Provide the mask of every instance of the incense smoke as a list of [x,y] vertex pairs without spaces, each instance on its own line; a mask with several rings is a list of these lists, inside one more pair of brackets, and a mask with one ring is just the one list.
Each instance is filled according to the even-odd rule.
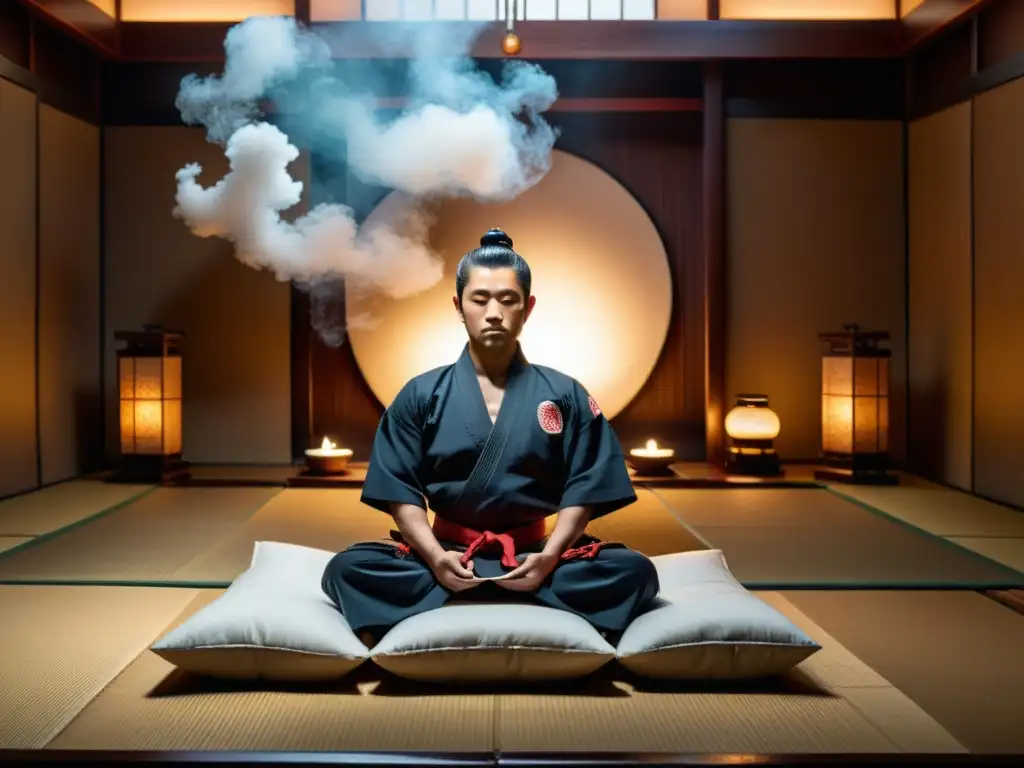
[[[326,40],[285,17],[253,17],[229,30],[226,40],[224,73],[203,78],[191,74],[182,80],[176,104],[185,123],[205,126],[208,140],[225,145],[229,173],[210,188],[197,183],[202,168],[194,162],[179,170],[175,213],[200,237],[221,237],[234,242],[237,259],[252,268],[270,270],[280,281],[294,281],[310,293],[314,325],[326,343],[338,346],[344,339],[344,321],[330,310],[331,293],[342,279],[350,287],[397,299],[432,288],[443,276],[443,261],[428,246],[431,204],[442,197],[468,196],[484,201],[511,199],[537,183],[548,170],[556,133],[540,116],[558,97],[554,79],[534,65],[516,61],[507,64],[501,84],[477,69],[468,54],[483,25],[466,25],[455,35],[432,24],[375,24],[372,43],[381,56],[409,55],[407,98],[397,117],[381,118],[375,94],[387,76],[375,59],[349,60],[342,76]],[[342,204],[321,204],[289,223],[280,215],[300,202],[304,185],[290,176],[288,167],[299,155],[297,144],[347,170],[363,182],[406,193],[409,202],[398,217],[371,227],[359,227],[352,209]],[[269,99],[276,107],[274,124],[262,119],[261,102]],[[339,37],[333,44],[343,52],[346,41]]]

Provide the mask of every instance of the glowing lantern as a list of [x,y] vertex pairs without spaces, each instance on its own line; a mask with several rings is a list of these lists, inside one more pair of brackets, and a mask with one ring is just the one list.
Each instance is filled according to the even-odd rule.
[[878,345],[889,338],[888,332],[864,332],[856,325],[845,325],[842,333],[823,333],[818,336],[826,345],[822,360],[822,410],[821,457],[825,468],[814,473],[819,479],[868,484],[895,484],[898,480],[888,472],[890,364],[891,350]]
[[143,479],[166,480],[187,473],[187,466],[182,460],[182,382],[181,333],[165,332],[156,327],[146,326],[142,332],[115,332],[115,339],[127,345],[117,351],[120,412],[120,443],[122,459],[122,477]]
[[780,431],[780,419],[770,407],[768,397],[764,395],[738,395],[736,406],[726,416],[724,427],[730,441],[726,458],[726,471],[734,474],[753,475],[777,475],[781,473],[781,464],[773,444]]

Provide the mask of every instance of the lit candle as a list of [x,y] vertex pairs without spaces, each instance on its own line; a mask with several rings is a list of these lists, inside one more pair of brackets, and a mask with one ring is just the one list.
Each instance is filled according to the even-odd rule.
[[645,448],[637,448],[630,451],[631,455],[643,458],[663,459],[674,457],[674,450],[667,448],[659,448],[655,440],[651,439],[646,442]]
[[672,474],[670,467],[674,460],[674,450],[669,448],[660,448],[655,440],[648,439],[644,448],[636,448],[631,450],[628,462],[639,476],[651,476]]
[[345,448],[339,448],[335,443],[325,436],[319,448],[312,448],[305,451],[307,468],[312,472],[320,474],[340,474],[344,472],[352,455],[352,450]]
[[324,437],[320,448],[305,450],[307,456],[332,458],[337,457],[350,457],[352,453],[351,449],[338,448],[336,444],[328,438]]

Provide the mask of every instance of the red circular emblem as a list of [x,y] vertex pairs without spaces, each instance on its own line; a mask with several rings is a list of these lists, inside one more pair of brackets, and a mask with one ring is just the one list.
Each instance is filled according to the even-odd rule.
[[588,396],[589,406],[592,413],[594,417],[600,416],[602,412],[596,401],[592,396]]
[[563,422],[562,415],[557,405],[551,401],[544,401],[538,406],[537,415],[538,421],[543,431],[548,434],[560,434],[563,429]]

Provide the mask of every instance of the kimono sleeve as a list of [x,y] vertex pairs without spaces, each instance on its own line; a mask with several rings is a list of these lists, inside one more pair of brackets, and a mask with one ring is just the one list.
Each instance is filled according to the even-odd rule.
[[573,404],[571,426],[564,443],[566,474],[566,480],[560,506],[564,508],[574,506],[590,507],[592,519],[615,511],[636,501],[637,497],[628,472],[620,443],[611,426],[601,412],[597,404],[580,384],[574,383],[571,399]]
[[382,416],[375,435],[365,481],[362,488],[361,501],[374,508],[389,513],[393,504],[411,504],[426,509],[425,493],[420,470],[423,459],[422,430],[417,397],[412,386],[407,384],[398,394]]

